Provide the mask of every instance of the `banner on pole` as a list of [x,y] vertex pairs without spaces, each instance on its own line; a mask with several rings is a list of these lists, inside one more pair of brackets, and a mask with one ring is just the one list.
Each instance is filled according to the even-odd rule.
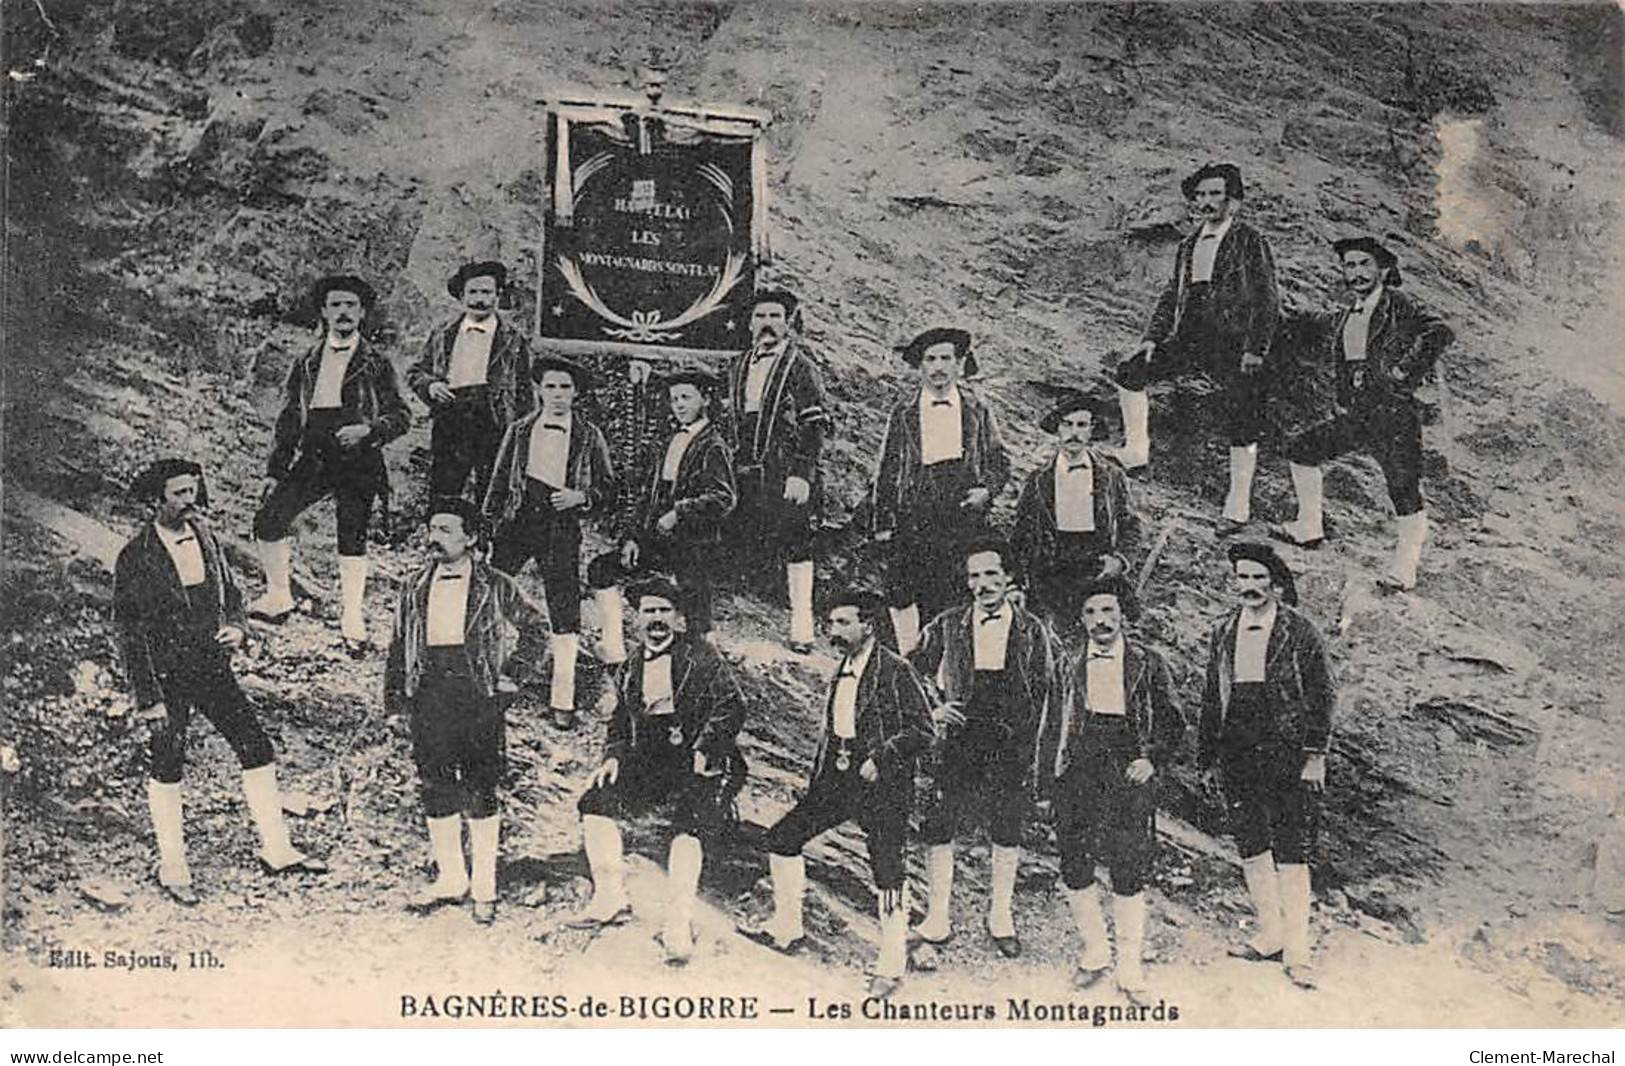
[[697,107],[654,107],[643,101],[559,101],[548,106],[547,171],[553,198],[542,238],[540,336],[563,347],[581,346],[638,355],[735,352],[748,345],[748,321],[758,262],[766,258],[764,114]]

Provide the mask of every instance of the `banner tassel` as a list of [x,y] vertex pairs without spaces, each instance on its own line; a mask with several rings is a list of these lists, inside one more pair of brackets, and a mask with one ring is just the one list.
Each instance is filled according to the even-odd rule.
[[557,134],[555,180],[553,193],[555,220],[559,226],[571,226],[573,222],[573,177],[571,171],[569,143],[569,122],[561,111],[557,116]]
[[751,170],[752,192],[752,232],[756,259],[759,264],[771,263],[771,249],[768,235],[767,190],[768,186],[765,136],[759,130],[752,141]]

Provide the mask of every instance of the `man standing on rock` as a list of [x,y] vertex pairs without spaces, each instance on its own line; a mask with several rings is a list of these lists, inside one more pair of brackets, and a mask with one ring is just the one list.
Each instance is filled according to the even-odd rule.
[[855,821],[865,834],[878,899],[881,945],[868,995],[883,998],[899,988],[907,966],[908,903],[906,886],[905,847],[918,760],[932,739],[932,723],[921,683],[910,665],[875,639],[882,603],[878,596],[852,588],[833,593],[825,607],[828,638],[843,657],[825,704],[824,730],[806,794],[765,836],[774,897],[773,917],[763,925],[741,927],[745,935],[785,953],[797,952],[805,943],[802,910],[806,881],[804,849],[813,838],[847,821]]
[[1051,634],[1041,619],[1014,603],[1008,546],[990,536],[962,546],[960,558],[973,603],[943,611],[927,627],[911,662],[937,695],[931,714],[940,738],[936,754],[934,806],[922,826],[922,838],[928,846],[929,912],[915,931],[926,943],[942,944],[952,937],[951,898],[955,864],[954,841],[977,794],[985,806],[991,844],[991,884],[987,929],[1002,955],[1014,959],[1022,950],[1013,917],[1013,899],[1024,821],[1029,808],[1028,773],[1033,764],[1036,732],[1058,694],[1057,664]]
[[712,574],[721,561],[718,547],[724,522],[735,509],[737,496],[731,455],[722,433],[708,417],[708,401],[719,383],[702,371],[688,370],[669,374],[664,381],[676,427],[650,475],[631,532],[618,551],[601,555],[589,567],[589,579],[599,611],[605,661],[613,664],[625,661],[620,580],[639,571],[670,571],[687,598],[686,619],[690,633],[702,637],[712,629]]
[[416,363],[407,371],[407,385],[430,407],[432,416],[430,497],[462,496],[471,473],[474,479],[473,500],[483,500],[498,446],[507,426],[528,414],[534,407],[530,376],[531,350],[526,336],[497,311],[507,278],[506,266],[493,260],[465,263],[447,280],[448,293],[462,304],[462,313],[431,330]]
[[492,530],[492,565],[514,576],[533,558],[538,561],[552,630],[550,641],[552,665],[549,702],[553,724],[560,729],[573,728],[576,718],[575,676],[578,655],[581,606],[580,567],[582,521],[614,499],[614,477],[607,440],[596,425],[574,411],[575,399],[590,386],[586,370],[562,357],[542,357],[531,362],[541,407],[508,426],[498,452],[481,512]]
[[[518,688],[504,671],[535,660],[546,627],[543,615],[510,577],[473,556],[473,548],[481,536],[478,510],[460,497],[443,497],[431,502],[427,522],[431,561],[406,582],[398,599],[385,673],[385,705],[390,714],[409,713],[411,742],[438,877],[415,893],[409,908],[423,913],[473,897],[473,919],[484,926],[494,922],[497,910],[496,869],[501,823],[496,792],[504,773],[506,695]],[[521,643],[506,663],[505,625],[517,627]],[[465,867],[461,828],[466,817],[472,863]]]
[[1063,397],[1040,423],[1042,429],[1060,438],[1054,462],[1043,464],[1028,477],[1018,502],[1011,546],[1014,569],[1024,578],[1029,608],[1046,619],[1056,634],[1066,637],[1080,624],[1083,588],[1095,578],[1120,576],[1127,568],[1126,552],[1138,538],[1141,524],[1130,499],[1127,476],[1115,459],[1090,446],[1096,415],[1095,401],[1077,391]]
[[1295,522],[1272,528],[1271,535],[1301,547],[1316,548],[1323,542],[1323,462],[1350,451],[1364,450],[1377,459],[1398,517],[1398,538],[1392,567],[1378,582],[1388,589],[1413,589],[1428,524],[1421,490],[1422,418],[1415,392],[1433,373],[1440,353],[1454,341],[1452,329],[1399,289],[1402,282],[1396,254],[1372,237],[1363,236],[1333,242],[1353,302],[1332,316],[1325,337],[1325,356],[1336,369],[1336,404],[1331,414],[1288,442],[1287,453],[1299,510]]
[[789,646],[800,654],[810,650],[813,639],[814,536],[819,512],[821,480],[819,466],[824,439],[831,422],[818,367],[794,335],[798,327],[797,298],[785,289],[766,289],[756,292],[750,323],[752,346],[735,359],[729,369],[729,430],[739,494],[739,509],[731,544],[738,548],[746,571],[766,550],[768,560],[784,559],[790,610]]
[[1123,634],[1133,591],[1123,579],[1114,577],[1092,581],[1079,591],[1088,643],[1067,666],[1058,715],[1048,716],[1040,726],[1035,772],[1039,794],[1051,801],[1064,885],[1084,949],[1072,980],[1080,992],[1094,986],[1112,966],[1112,946],[1108,937],[1096,867],[1105,864],[1110,875],[1117,954],[1116,985],[1138,1003],[1148,988],[1142,961],[1147,908],[1144,887],[1151,875],[1156,849],[1155,817],[1158,782],[1177,756],[1186,723],[1173,697],[1169,669],[1160,653]]
[[1232,948],[1231,955],[1254,961],[1283,961],[1287,976],[1301,988],[1314,988],[1309,925],[1311,897],[1310,862],[1318,828],[1335,699],[1326,645],[1313,623],[1298,610],[1294,577],[1287,564],[1266,544],[1233,543],[1228,552],[1239,606],[1212,630],[1200,725],[1199,764],[1207,776],[1222,781],[1246,883],[1258,916],[1258,931],[1250,941]]
[[1142,342],[1116,372],[1126,441],[1118,456],[1129,472],[1146,467],[1150,457],[1148,384],[1194,371],[1207,372],[1221,387],[1223,431],[1230,445],[1229,491],[1216,529],[1221,537],[1239,532],[1250,519],[1251,488],[1259,443],[1266,426],[1267,362],[1280,313],[1273,260],[1267,241],[1259,231],[1237,217],[1245,195],[1240,169],[1232,163],[1208,164],[1184,179],[1180,188],[1203,224],[1182,240],[1176,252],[1172,277],[1161,294]]
[[294,361],[285,383],[284,403],[276,424],[267,473],[275,482],[254,519],[254,532],[267,580],[266,594],[249,605],[249,615],[280,623],[295,607],[291,591],[292,523],[305,509],[328,496],[335,496],[342,607],[341,634],[354,654],[370,643],[363,606],[368,567],[367,546],[368,522],[375,500],[389,494],[382,447],[407,431],[411,418],[392,363],[361,334],[362,321],[376,300],[369,284],[354,276],[329,276],[316,284],[313,297],[325,325],[325,337]]
[[189,721],[194,710],[204,714],[226,740],[241,765],[244,797],[261,839],[260,864],[267,873],[326,873],[327,865],[294,849],[285,823],[271,744],[231,670],[231,654],[246,639],[241,593],[226,563],[220,544],[198,517],[197,509],[208,502],[200,465],[186,460],[168,459],[151,464],[136,477],[131,491],[140,502],[153,508],[153,519],[122,548],[115,566],[114,609],[124,667],[140,717],[155,722],[149,745],[150,776],[146,787],[159,855],[158,880],[168,897],[187,906],[198,903],[184,845],[181,784]]
[[919,372],[919,384],[890,413],[872,496],[875,541],[890,544],[886,581],[891,617],[900,652],[906,656],[916,648],[922,623],[963,598],[963,546],[987,532],[989,508],[1009,477],[1010,463],[993,412],[962,381],[978,373],[969,333],[957,328],[932,328],[899,349],[904,361]]
[[584,843],[594,885],[592,901],[571,924],[585,929],[620,924],[632,917],[625,886],[620,819],[656,808],[670,813],[673,834],[668,853],[666,914],[661,939],[669,963],[686,964],[693,950],[692,918],[705,848],[736,820],[735,801],[746,780],[747,767],[736,741],[745,717],[744,697],[733,669],[708,642],[677,630],[682,594],[673,582],[657,576],[632,588],[642,650],[619,668],[610,693],[614,701],[606,736],[603,761],[579,803]]

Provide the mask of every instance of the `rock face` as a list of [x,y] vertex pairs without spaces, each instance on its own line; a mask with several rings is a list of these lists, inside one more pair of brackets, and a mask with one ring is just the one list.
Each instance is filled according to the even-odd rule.
[[[1417,594],[1383,598],[1371,586],[1394,536],[1380,476],[1365,459],[1333,463],[1326,478],[1335,545],[1294,557],[1306,606],[1330,637],[1341,690],[1321,881],[1369,917],[1419,935],[1515,899],[1528,915],[1550,905],[1547,880],[1577,878],[1617,867],[1622,536],[1625,442],[1618,368],[1619,214],[1618,13],[1609,7],[1503,8],[1384,5],[790,5],[501,3],[486,10],[369,0],[365,14],[252,3],[127,0],[105,26],[83,12],[57,14],[54,29],[11,18],[5,327],[6,635],[0,666],[9,714],[5,799],[24,936],[45,937],[77,903],[66,868],[145,877],[149,841],[140,819],[141,725],[101,691],[117,663],[106,621],[108,534],[140,520],[122,488],[144,458],[181,449],[208,460],[216,526],[246,536],[282,375],[309,337],[308,282],[333,269],[366,274],[382,296],[373,330],[404,366],[430,323],[452,311],[443,279],[464,258],[502,257],[514,272],[510,311],[527,324],[536,299],[532,251],[546,199],[539,99],[564,82],[609,88],[657,42],[671,64],[671,93],[770,109],[772,276],[796,287],[838,411],[825,469],[832,491],[828,569],[871,574],[877,562],[849,521],[859,510],[889,404],[908,381],[890,347],[929,324],[967,325],[1021,475],[1049,458],[1035,416],[1057,382],[1108,394],[1111,354],[1133,347],[1186,225],[1177,180],[1205,160],[1232,157],[1247,171],[1247,215],[1271,239],[1287,300],[1304,309],[1336,300],[1328,240],[1360,229],[1386,234],[1403,256],[1407,288],[1455,325],[1425,485],[1435,523]],[[300,826],[356,859],[331,904],[341,911],[412,874],[421,844],[409,761],[376,710],[378,665],[333,654],[322,619],[299,618],[244,664],[304,805]],[[1223,446],[1200,397],[1155,397],[1156,466],[1134,491],[1152,531],[1175,522],[1149,584],[1144,635],[1167,652],[1194,718],[1207,629],[1226,606],[1222,553],[1208,529],[1223,488]],[[760,653],[783,609],[744,591],[721,605],[753,702],[745,844],[790,803],[812,755],[823,675],[801,659]],[[509,846],[552,870],[576,847],[572,798],[596,764],[596,727],[565,736],[515,714],[511,794],[528,816]],[[1180,819],[1161,890],[1193,909],[1229,882],[1216,799],[1200,790],[1188,762],[1166,770],[1165,808]],[[815,854],[815,932],[834,961],[873,917],[861,840],[846,830]],[[249,859],[228,751],[214,736],[193,742],[201,881]],[[388,454],[396,492],[369,608],[380,625],[395,582],[419,557],[410,521],[424,493],[427,434],[421,425]],[[611,382],[592,401],[630,464],[655,418],[606,363]],[[319,600],[331,569],[330,513],[320,508],[299,538],[303,584]],[[715,894],[749,895],[764,865],[749,845],[706,876]],[[1291,487],[1268,445],[1254,502],[1261,517],[1290,518]],[[1036,826],[1023,886],[1053,882],[1051,845]],[[537,888],[524,887],[538,912],[580,892]],[[983,862],[962,882],[981,893]],[[994,508],[1007,522],[1015,487]]]

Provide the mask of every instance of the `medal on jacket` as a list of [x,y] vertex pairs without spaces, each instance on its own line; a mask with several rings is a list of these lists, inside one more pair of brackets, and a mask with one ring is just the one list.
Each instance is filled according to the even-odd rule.
[[669,743],[674,746],[679,746],[683,744],[684,740],[684,735],[682,727],[680,723],[675,723],[669,727]]
[[845,772],[849,770],[851,765],[850,755],[847,749],[842,748],[837,751],[835,762],[836,769],[841,772]]

